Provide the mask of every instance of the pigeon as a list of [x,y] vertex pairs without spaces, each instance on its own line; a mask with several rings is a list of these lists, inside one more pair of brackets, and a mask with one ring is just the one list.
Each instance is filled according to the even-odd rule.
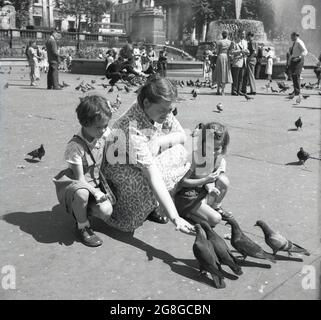
[[109,92],[113,92],[114,90],[113,86],[111,86],[111,88],[107,91]]
[[244,94],[244,98],[245,97],[247,101],[254,99],[254,98],[249,96],[246,94]]
[[82,78],[79,77],[77,78],[76,79],[76,80],[80,80]]
[[303,147],[300,147],[300,149],[297,154],[297,156],[301,164],[305,164],[306,160],[308,160],[310,157],[309,153],[308,153],[305,151],[304,151]]
[[287,251],[290,256],[292,252],[297,253],[301,253],[305,255],[309,256],[310,254],[307,250],[292,242],[279,233],[273,231],[264,221],[260,220],[257,220],[255,226],[259,226],[262,230],[264,234],[266,243],[273,251],[274,256],[279,251]]
[[261,259],[266,259],[274,263],[275,263],[275,259],[273,255],[264,251],[258,244],[253,241],[243,233],[240,227],[235,219],[231,219],[225,224],[228,224],[232,226],[231,244],[237,251],[241,253],[244,259],[245,260],[247,256],[249,256]]
[[193,91],[192,95],[195,100],[197,96],[197,93],[194,89],[194,93]]
[[303,123],[301,119],[301,117],[300,117],[295,121],[295,125],[298,131],[299,128],[302,128]]
[[121,105],[122,101],[121,103],[121,99],[119,95],[117,93],[116,100],[116,104]]
[[224,280],[224,276],[221,271],[221,268],[216,255],[213,247],[210,241],[207,239],[205,231],[204,231],[199,223],[195,225],[196,236],[195,241],[193,245],[193,252],[196,259],[198,260],[199,264],[200,274],[204,271],[211,273],[215,288],[225,288],[226,286]]
[[218,103],[216,107],[219,112],[223,111],[223,107],[222,109],[223,105],[220,101],[220,103]]
[[35,158],[39,158],[40,161],[41,159],[45,154],[45,150],[43,144],[41,144],[41,146],[39,148],[32,151],[27,154],[28,155],[32,157],[32,161]]
[[184,84],[181,82],[179,82],[180,87],[183,88],[184,88]]
[[105,78],[106,77],[102,77],[101,80],[104,80]]
[[6,83],[4,86],[5,89],[9,88],[9,83]]
[[96,80],[92,79],[91,82],[93,84],[97,83],[96,82]]
[[201,227],[205,230],[208,240],[212,243],[214,250],[217,256],[220,263],[229,266],[234,273],[238,275],[244,274],[243,273],[241,267],[237,264],[237,260],[236,259],[230,251],[227,245],[223,239],[214,231],[206,221],[201,221],[200,223]]
[[311,96],[307,94],[304,94],[301,96],[305,99],[307,99]]
[[115,85],[118,91],[122,91],[123,89],[116,84],[117,85]]
[[130,92],[130,88],[129,87],[125,85],[124,88],[127,93],[129,93]]
[[271,91],[274,93],[279,93],[279,91],[275,89],[271,86]]
[[62,84],[63,87],[67,87],[70,86],[70,85],[63,81]]
[[172,112],[175,117],[178,113],[176,106],[172,111]]
[[277,82],[277,84],[279,88],[280,90],[281,88],[280,92],[282,92],[286,91],[290,89],[290,86],[285,84],[285,82],[281,81],[282,82]]

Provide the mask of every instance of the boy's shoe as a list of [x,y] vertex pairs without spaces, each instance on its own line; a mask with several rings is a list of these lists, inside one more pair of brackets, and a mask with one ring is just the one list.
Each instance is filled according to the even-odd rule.
[[78,234],[81,241],[81,242],[87,246],[92,247],[97,247],[101,245],[102,245],[103,241],[94,233],[91,227],[86,227],[82,229],[76,229],[78,230]]
[[222,220],[224,221],[228,221],[232,219],[234,219],[234,217],[231,212],[227,211],[221,207],[217,208],[214,209],[222,216]]

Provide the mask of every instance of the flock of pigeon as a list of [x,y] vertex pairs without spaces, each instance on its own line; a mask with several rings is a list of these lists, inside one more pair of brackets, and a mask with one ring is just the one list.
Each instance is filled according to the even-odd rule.
[[[205,220],[195,225],[196,237],[193,246],[193,253],[199,264],[200,274],[209,272],[212,278],[214,287],[218,289],[225,288],[224,277],[234,281],[243,273],[241,268],[242,260],[234,256],[226,243],[210,226]],[[231,240],[231,245],[242,255],[244,261],[248,256],[260,259],[267,259],[275,264],[277,258],[276,253],[279,251],[284,251],[291,255],[291,253],[299,253],[309,256],[310,254],[307,250],[289,240],[279,233],[275,232],[262,220],[257,221],[255,225],[261,228],[264,234],[266,244],[271,248],[273,253],[269,253],[263,250],[263,248],[244,234],[234,217],[233,219],[228,220],[226,224],[230,225],[232,229]],[[234,274],[230,274],[222,269],[222,265],[226,265],[232,270]],[[264,267],[271,267],[269,264]]]

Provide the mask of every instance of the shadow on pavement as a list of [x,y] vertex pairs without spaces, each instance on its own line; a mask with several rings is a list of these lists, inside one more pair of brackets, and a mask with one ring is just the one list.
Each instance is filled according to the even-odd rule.
[[37,163],[41,161],[39,160],[27,158],[24,159],[24,160],[29,163]]
[[294,128],[290,128],[292,129],[288,129],[287,131],[292,131],[290,132],[294,131],[298,131],[298,129]]
[[321,110],[321,107],[312,107],[298,106],[293,105],[292,108],[308,109],[311,110]]
[[28,212],[15,212],[6,214],[2,216],[2,220],[10,224],[18,226],[20,230],[29,234],[38,242],[43,243],[57,243],[69,246],[78,241],[75,235],[75,224],[73,218],[62,210],[61,206],[57,205],[52,208],[52,211]]
[[162,250],[160,250],[152,246],[141,240],[134,237],[134,232],[128,233],[117,230],[105,224],[101,221],[97,219],[93,218],[93,229],[97,231],[105,234],[115,240],[123,242],[132,246],[145,252],[148,259],[150,261],[156,258],[161,260],[170,267],[172,271],[182,276],[190,279],[195,281],[199,281],[204,283],[210,286],[213,286],[213,283],[211,279],[205,276],[200,276],[198,270],[198,262],[194,259],[182,259],[176,258],[170,254]]
[[303,164],[299,161],[294,161],[296,162],[290,162],[285,164],[285,165],[300,166]]

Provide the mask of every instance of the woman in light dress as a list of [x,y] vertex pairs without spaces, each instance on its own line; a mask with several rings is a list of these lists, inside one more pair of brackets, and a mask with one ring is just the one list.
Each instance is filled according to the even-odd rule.
[[232,80],[230,63],[229,58],[231,47],[232,42],[228,38],[228,32],[223,30],[222,35],[223,39],[217,42],[217,55],[218,53],[217,59],[216,66],[213,73],[213,83],[217,83],[217,95],[223,95],[226,93],[224,92],[226,83],[230,83]]

